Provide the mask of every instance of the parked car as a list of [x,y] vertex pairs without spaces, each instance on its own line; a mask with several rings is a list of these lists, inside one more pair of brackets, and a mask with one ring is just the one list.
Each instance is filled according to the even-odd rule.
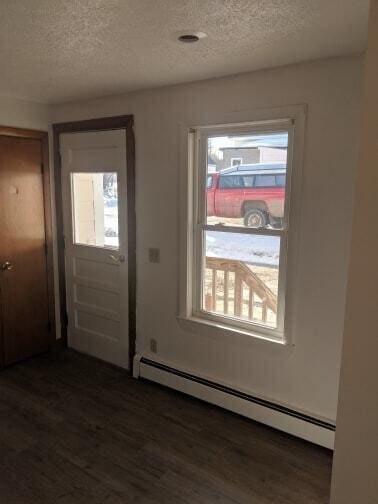
[[259,163],[234,166],[224,169],[219,172],[209,173],[207,179],[207,215],[232,218],[243,218],[245,226],[257,228],[269,225],[276,226],[281,224],[283,216],[284,209],[286,174],[286,163]]

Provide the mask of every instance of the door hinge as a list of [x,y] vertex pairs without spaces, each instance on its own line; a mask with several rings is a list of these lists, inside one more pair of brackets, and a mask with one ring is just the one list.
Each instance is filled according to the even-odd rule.
[[44,250],[46,257],[48,254],[48,248],[47,243],[44,243]]
[[41,168],[41,173],[44,174],[44,164],[42,161],[40,166]]

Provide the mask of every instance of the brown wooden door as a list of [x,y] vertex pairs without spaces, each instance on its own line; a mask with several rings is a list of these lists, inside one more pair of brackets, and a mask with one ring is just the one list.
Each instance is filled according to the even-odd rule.
[[49,325],[44,207],[42,164],[42,148],[40,140],[0,136],[0,306],[2,347],[0,355],[3,366],[47,350],[49,345]]

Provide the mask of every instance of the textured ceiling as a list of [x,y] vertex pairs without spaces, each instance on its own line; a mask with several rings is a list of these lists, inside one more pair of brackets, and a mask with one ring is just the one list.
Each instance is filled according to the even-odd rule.
[[[317,58],[351,53],[364,50],[368,12],[368,0],[0,0],[0,95],[10,96],[44,102],[55,102],[114,94],[132,90],[226,75]],[[183,44],[176,41],[178,34],[190,30],[207,32],[208,37],[195,44]]]

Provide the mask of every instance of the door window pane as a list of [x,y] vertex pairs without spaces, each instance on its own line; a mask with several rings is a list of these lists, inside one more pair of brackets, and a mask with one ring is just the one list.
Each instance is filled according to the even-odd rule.
[[79,244],[118,249],[119,245],[118,228],[118,207],[117,174],[114,172],[94,173],[72,173],[72,182],[73,216],[74,240],[74,244]]
[[212,231],[204,231],[206,257],[203,272],[203,292],[202,309],[216,314],[256,323],[273,328],[277,328],[277,303],[279,268],[280,244],[280,237],[243,234]]

